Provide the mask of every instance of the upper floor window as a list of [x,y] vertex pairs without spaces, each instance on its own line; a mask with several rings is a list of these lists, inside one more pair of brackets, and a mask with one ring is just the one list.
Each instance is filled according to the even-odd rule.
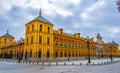
[[31,38],[31,43],[33,43],[33,35]]
[[29,26],[27,29],[27,32],[29,32]]
[[50,44],[50,38],[47,38],[47,44]]
[[32,31],[34,31],[34,25],[32,25]]
[[48,27],[48,33],[50,33],[50,27]]
[[11,38],[10,43],[12,43],[12,39]]
[[68,47],[70,47],[70,43],[68,43]]
[[66,43],[64,43],[65,48],[66,47]]
[[80,45],[77,45],[77,48],[80,48]]
[[6,43],[6,39],[4,39],[4,43]]
[[58,46],[58,42],[57,39],[55,45]]
[[26,42],[28,45],[28,36]]
[[62,41],[60,41],[60,46],[62,46]]
[[74,48],[74,44],[72,44],[72,48]]
[[40,35],[39,39],[39,43],[42,43],[42,37]]
[[40,25],[40,31],[42,31],[42,25]]

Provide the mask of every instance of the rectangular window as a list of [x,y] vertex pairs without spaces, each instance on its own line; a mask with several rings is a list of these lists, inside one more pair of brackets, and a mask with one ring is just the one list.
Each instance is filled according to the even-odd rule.
[[31,38],[31,43],[33,43],[33,35]]
[[34,25],[32,25],[32,31],[34,31]]
[[48,33],[50,33],[50,27],[48,27]]
[[12,43],[12,39],[11,38],[10,43]]
[[29,32],[29,26],[27,29],[27,32]]
[[42,42],[42,37],[40,35],[39,40],[40,45]]
[[51,39],[47,38],[47,44],[50,44],[50,40]]
[[57,39],[55,45],[58,46],[58,42]]
[[6,39],[5,38],[4,43],[6,43]]
[[62,41],[60,41],[60,46],[62,46]]
[[27,39],[26,43],[28,44],[28,36]]
[[42,33],[42,25],[40,25],[40,30]]
[[70,47],[70,43],[68,43],[68,47]]

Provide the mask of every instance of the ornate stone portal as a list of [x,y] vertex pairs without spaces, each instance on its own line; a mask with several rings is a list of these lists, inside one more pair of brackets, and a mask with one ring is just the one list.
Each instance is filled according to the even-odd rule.
[[103,45],[104,41],[103,43],[102,38],[100,34],[98,33],[96,38],[97,38],[96,44],[97,42],[96,49],[96,54],[98,58],[103,57]]

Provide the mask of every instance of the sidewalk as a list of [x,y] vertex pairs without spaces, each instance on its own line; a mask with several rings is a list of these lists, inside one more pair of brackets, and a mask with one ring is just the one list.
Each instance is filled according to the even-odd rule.
[[[59,61],[53,62],[54,61],[50,62],[52,61],[46,62],[32,61],[21,61],[21,63],[28,64],[40,65],[44,66],[42,65],[52,65],[50,66],[54,65],[52,66],[59,65],[87,65],[88,64],[88,60],[79,60],[75,61],[63,61],[57,62]],[[93,65],[91,64],[95,65],[107,63],[105,64],[110,63],[111,63],[111,59],[110,58],[108,59],[94,59],[90,61],[92,62],[88,65]],[[0,61],[17,63],[18,63],[18,60],[8,59],[7,60],[7,61],[5,60],[7,59],[0,59]],[[113,58],[113,62],[120,61],[120,58]]]

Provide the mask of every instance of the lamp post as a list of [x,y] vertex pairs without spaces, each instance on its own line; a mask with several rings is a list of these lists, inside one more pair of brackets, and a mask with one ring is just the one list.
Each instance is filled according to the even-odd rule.
[[116,2],[118,7],[118,11],[120,12],[120,0],[119,0]]
[[87,36],[87,38],[85,40],[87,45],[88,51],[88,63],[91,63],[90,56],[90,47],[89,49],[90,41],[89,36]]
[[111,47],[112,49],[112,44],[110,42],[110,53],[111,63],[113,61],[112,54]]
[[114,44],[116,44],[114,41],[114,39],[110,44],[110,53],[111,63],[113,61],[112,54],[112,48]]

